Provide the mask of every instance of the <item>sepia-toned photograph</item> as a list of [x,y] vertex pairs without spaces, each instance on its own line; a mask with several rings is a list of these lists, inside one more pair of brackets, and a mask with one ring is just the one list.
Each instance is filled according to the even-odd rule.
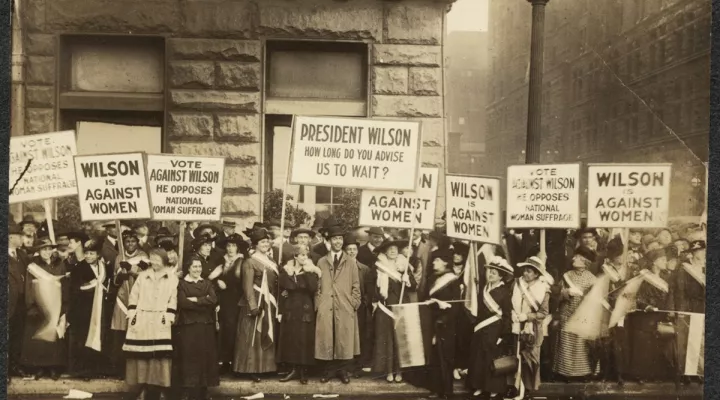
[[391,400],[470,399],[487,400],[703,400],[710,120],[711,0],[13,0],[10,7],[11,71],[8,173],[7,352],[7,397],[16,400],[84,399],[117,400],[364,399]]

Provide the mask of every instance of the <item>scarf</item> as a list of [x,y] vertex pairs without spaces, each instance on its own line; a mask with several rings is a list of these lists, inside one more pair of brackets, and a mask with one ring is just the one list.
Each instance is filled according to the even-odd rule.
[[491,295],[491,291],[504,285],[504,282],[500,281],[498,284],[494,285],[488,283],[483,290],[483,302],[487,309],[491,311],[495,315],[493,315],[477,324],[474,328],[474,333],[498,321],[500,321],[503,315],[502,310],[498,304]]
[[87,290],[94,289],[93,301],[90,322],[88,329],[85,346],[94,350],[100,352],[102,348],[101,337],[101,331],[103,300],[103,291],[109,290],[102,285],[106,278],[106,270],[102,267],[103,261],[102,259],[97,263],[98,271],[93,270],[97,278],[85,285],[81,286],[81,290]]
[[701,266],[696,265],[688,263],[683,263],[682,265],[683,269],[699,283],[704,287],[706,286],[706,276],[703,272]]
[[387,258],[386,254],[380,254],[377,259],[376,265],[377,269],[377,281],[376,281],[379,292],[383,299],[387,299],[389,288],[389,280],[391,277],[394,281],[402,283],[404,274],[407,270],[408,266],[408,260],[403,255],[399,254],[397,259],[393,262]]
[[430,289],[429,294],[431,296],[438,291],[446,287],[450,284],[456,281],[460,277],[452,272],[448,272],[439,277],[435,281],[432,288]]
[[643,278],[645,282],[647,282],[656,288],[666,293],[670,292],[669,291],[669,286],[667,282],[659,276],[649,270],[645,269],[641,271],[640,270],[640,274]]

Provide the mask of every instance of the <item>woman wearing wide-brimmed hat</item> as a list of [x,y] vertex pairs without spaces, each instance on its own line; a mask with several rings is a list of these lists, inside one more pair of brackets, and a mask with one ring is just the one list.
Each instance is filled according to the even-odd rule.
[[221,270],[216,283],[216,292],[220,309],[218,313],[220,329],[219,336],[220,360],[222,364],[221,373],[232,373],[232,364],[235,352],[235,347],[239,309],[238,304],[241,298],[242,284],[241,280],[242,264],[246,257],[249,246],[239,234],[234,233],[221,239],[217,245],[225,252],[223,265],[219,266]]
[[584,246],[576,247],[572,261],[572,269],[564,274],[561,283],[561,303],[559,312],[560,322],[560,330],[556,344],[553,371],[564,378],[587,378],[594,372],[590,360],[590,343],[578,335],[567,330],[566,326],[580,305],[583,299],[597,279],[588,269],[595,261],[595,253],[590,249]]
[[21,354],[21,365],[36,369],[36,379],[49,374],[54,380],[58,379],[61,369],[67,366],[67,346],[64,333],[61,338],[57,331],[58,327],[66,328],[66,315],[69,299],[69,285],[66,278],[67,271],[66,264],[59,260],[55,253],[56,246],[47,238],[40,238],[34,249],[38,255],[32,259],[27,271],[25,294],[25,301],[27,316],[25,322],[25,332]]
[[506,260],[496,255],[485,267],[485,284],[479,296],[478,303],[477,321],[473,329],[468,376],[468,382],[470,387],[475,390],[474,396],[485,398],[502,399],[507,389],[507,376],[495,374],[493,370],[493,361],[507,354],[507,349],[510,344],[507,336],[512,332],[512,286],[504,284],[507,279],[513,277],[515,271]]
[[259,374],[277,371],[275,354],[277,335],[277,284],[279,272],[278,267],[269,256],[271,245],[271,237],[265,229],[257,229],[250,234],[252,253],[243,263],[241,276],[242,286],[242,297],[239,303],[239,314],[238,331],[236,339],[234,363],[233,368],[235,372],[242,374],[250,374],[255,383],[260,381]]
[[400,253],[400,249],[407,246],[409,242],[400,240],[387,240],[375,249],[377,256],[376,268],[377,274],[375,308],[375,340],[373,364],[373,372],[385,374],[388,382],[402,382],[402,374],[400,369],[394,330],[394,316],[390,306],[402,303],[408,303],[410,299],[410,291],[415,290],[416,286],[415,280],[409,267],[409,260]]
[[515,280],[511,300],[513,309],[511,313],[512,325],[512,333],[516,335],[519,342],[521,359],[521,379],[526,391],[526,398],[530,398],[528,393],[538,389],[540,384],[540,356],[542,344],[547,333],[547,326],[549,322],[549,303],[551,286],[554,282],[553,278],[547,271],[544,261],[536,256],[532,256],[522,263],[518,263],[517,267],[522,269],[522,277]]

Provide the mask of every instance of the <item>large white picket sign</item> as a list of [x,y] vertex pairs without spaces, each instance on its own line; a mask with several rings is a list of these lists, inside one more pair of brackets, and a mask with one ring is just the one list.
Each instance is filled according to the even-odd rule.
[[507,211],[506,228],[537,228],[572,229],[580,227],[580,164],[536,165],[515,165],[508,167],[507,180]]
[[500,182],[499,178],[462,176],[458,175],[446,175],[446,209],[447,235],[453,238],[493,244],[500,244],[501,237],[500,194]]
[[219,221],[221,216],[225,157],[198,157],[166,154],[168,155],[147,155],[147,161],[148,179],[154,220],[190,221],[195,220],[210,221]]
[[419,160],[421,137],[419,122],[344,118],[312,117],[297,116],[293,121],[293,138],[290,183],[300,185],[322,186],[388,190],[415,190]]
[[148,219],[152,217],[145,170],[144,153],[124,153],[101,155],[77,156],[74,159],[78,188],[78,194],[82,221],[110,220],[119,219]]
[[392,191],[364,190],[361,195],[359,224],[363,226],[375,226],[397,228],[433,229],[436,209],[439,172],[437,168],[421,168],[419,181],[416,191]]
[[16,203],[48,199],[66,196],[77,195],[77,189],[73,157],[77,151],[74,131],[64,131],[53,133],[12,137],[10,141],[9,168],[9,189],[15,189],[9,196],[9,203]]
[[588,226],[599,228],[656,228],[667,227],[669,214],[670,184],[672,171],[671,164],[598,164],[588,166]]

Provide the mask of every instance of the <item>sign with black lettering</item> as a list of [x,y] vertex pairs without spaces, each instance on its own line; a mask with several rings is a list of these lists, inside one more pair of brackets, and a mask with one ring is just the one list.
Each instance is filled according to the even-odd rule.
[[599,228],[660,228],[667,227],[669,216],[670,180],[671,180],[672,168],[670,164],[598,164],[588,166],[588,226]]
[[490,177],[475,177],[455,175],[446,175],[446,211],[447,235],[453,238],[493,244],[500,244],[501,237],[500,214],[500,179]]
[[296,116],[293,121],[293,138],[290,183],[300,185],[322,186],[405,191],[415,190],[419,160],[421,138],[419,122],[345,118],[307,117]]
[[76,153],[75,131],[64,131],[53,133],[34,135],[17,136],[10,139],[9,167],[9,187],[12,191],[9,196],[9,204],[76,195],[77,189],[73,157]]
[[580,227],[580,164],[557,164],[555,165],[516,165],[508,167],[507,180],[507,217],[506,228],[545,229],[574,229]]
[[360,206],[359,225],[366,226],[375,226],[406,229],[425,229],[429,230],[434,228],[435,211],[436,207],[439,173],[437,168],[420,168],[420,177],[417,188],[414,192],[408,191],[389,191],[367,190],[362,191]]
[[112,220],[119,219],[152,219],[145,169],[144,153],[124,153],[100,155],[75,156],[74,161],[77,180],[79,201],[82,221]]
[[169,220],[173,221],[186,220],[219,221],[221,217],[225,157],[201,157],[174,155],[147,155],[147,162],[148,177],[153,215],[153,220]]

